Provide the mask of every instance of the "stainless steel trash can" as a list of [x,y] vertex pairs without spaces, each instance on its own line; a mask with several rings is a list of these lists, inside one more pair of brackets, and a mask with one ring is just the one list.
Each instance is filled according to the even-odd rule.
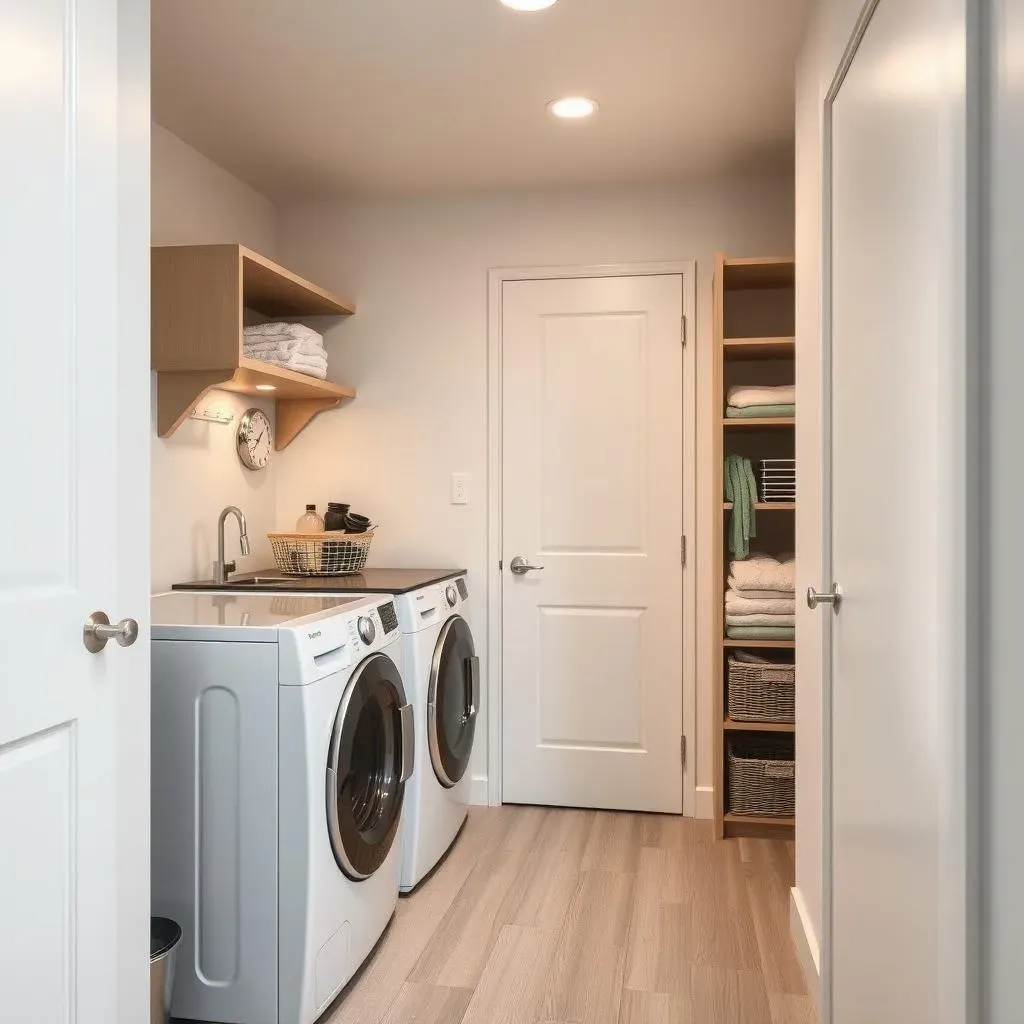
[[180,926],[171,919],[159,917],[151,917],[151,941],[150,954],[151,976],[151,993],[150,1024],[169,1024],[171,1001],[177,953],[182,934]]

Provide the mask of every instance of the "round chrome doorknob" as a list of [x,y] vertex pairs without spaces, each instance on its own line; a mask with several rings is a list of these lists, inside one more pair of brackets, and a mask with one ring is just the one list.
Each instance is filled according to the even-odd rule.
[[831,605],[834,613],[838,611],[842,601],[842,590],[839,584],[834,583],[830,591],[825,593],[817,592],[813,587],[809,587],[807,591],[806,598],[808,607],[813,610],[820,605]]
[[137,621],[131,618],[125,618],[115,624],[111,624],[107,615],[101,611],[96,611],[87,618],[83,628],[83,644],[90,653],[99,653],[104,649],[108,641],[113,639],[122,647],[132,646],[138,637],[139,629]]

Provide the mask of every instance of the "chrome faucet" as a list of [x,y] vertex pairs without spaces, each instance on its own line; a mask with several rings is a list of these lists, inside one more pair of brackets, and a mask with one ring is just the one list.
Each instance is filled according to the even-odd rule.
[[234,515],[238,522],[240,533],[240,547],[242,556],[248,556],[250,551],[245,517],[239,508],[233,505],[225,508],[221,513],[218,520],[218,558],[214,565],[214,582],[220,584],[227,583],[228,575],[236,570],[236,561],[225,562],[225,523],[229,515]]

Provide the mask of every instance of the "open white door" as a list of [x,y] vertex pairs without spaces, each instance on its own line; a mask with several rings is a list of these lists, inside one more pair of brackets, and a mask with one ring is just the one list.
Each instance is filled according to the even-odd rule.
[[685,479],[694,477],[694,468],[684,466],[682,318],[684,283],[682,275],[505,281],[502,300],[502,716],[502,798],[510,802],[680,813],[683,807],[684,568],[681,563]]
[[831,1024],[898,1021],[904,1024],[967,1024],[967,995],[966,700],[966,438],[965,105],[965,4],[956,0],[880,0],[831,101],[831,345],[831,577],[843,590],[839,609],[819,608],[831,623],[831,879],[831,933],[826,945],[826,981],[831,981]]
[[[111,0],[0,0],[0,177],[4,408],[7,434],[0,525],[0,1020],[44,1024],[138,1024],[148,1018],[148,901],[149,657],[148,644],[148,192],[148,3]],[[98,654],[85,649],[83,629],[87,616],[98,610],[139,621],[140,634],[131,648],[112,641]]]

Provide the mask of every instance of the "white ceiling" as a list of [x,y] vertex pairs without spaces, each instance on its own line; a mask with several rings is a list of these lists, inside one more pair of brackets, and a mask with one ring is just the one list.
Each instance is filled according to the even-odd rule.
[[[494,0],[153,0],[153,110],[155,120],[273,199],[354,194],[403,194],[664,181],[692,175],[791,163],[793,120],[793,66],[811,0],[562,0],[543,13],[515,13]],[[585,94],[600,102],[599,114],[585,123],[557,122],[545,112],[547,101],[568,94]]]

